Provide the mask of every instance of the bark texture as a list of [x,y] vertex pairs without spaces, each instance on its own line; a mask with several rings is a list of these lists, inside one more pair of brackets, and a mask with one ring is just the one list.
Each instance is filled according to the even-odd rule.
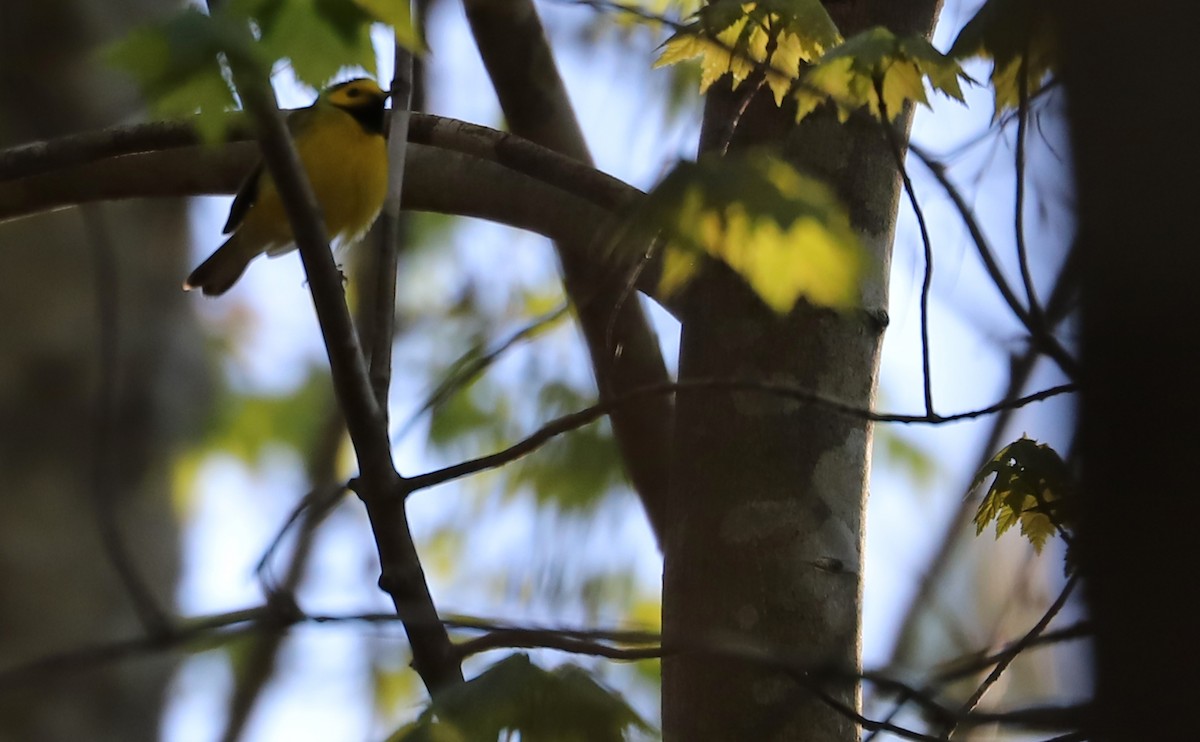
[[[591,165],[592,160],[533,4],[528,0],[465,0],[470,25],[512,133]],[[579,257],[590,245],[590,240],[582,245],[557,245],[565,284],[587,345],[602,400],[642,387],[664,383],[669,380],[656,335],[625,275],[601,275]],[[672,419],[672,402],[666,395],[649,398],[642,404],[625,406],[611,413],[614,436],[627,473],[644,506],[656,536],[662,540],[667,484],[667,452]]]
[[[178,534],[169,487],[168,454],[181,435],[180,420],[194,412],[201,345],[177,286],[186,271],[186,216],[183,204],[126,203],[73,209],[0,226],[0,275],[7,277],[0,299],[0,561],[0,668],[91,643],[138,635],[143,629],[102,545],[95,498],[110,500],[116,525],[140,574],[161,606],[171,608],[178,563]],[[96,63],[97,48],[157,10],[172,9],[172,3],[138,0],[107,3],[6,0],[0,8],[0,147],[112,124],[136,108],[130,89]],[[0,691],[0,740],[143,740],[157,737],[160,711],[174,659],[164,656],[60,675]],[[96,448],[103,375],[98,284],[104,269],[96,256],[111,248],[116,280],[104,282],[117,306],[119,330],[114,368],[116,387],[99,463]]]
[[[664,584],[664,639],[681,651],[663,662],[664,737],[668,740],[793,740],[842,742],[858,738],[856,725],[789,673],[745,656],[763,654],[780,662],[815,670],[807,679],[848,707],[858,706],[857,683],[821,679],[823,667],[852,672],[859,668],[863,523],[872,426],[826,410],[747,392],[724,394],[698,392],[679,395],[668,502]],[[681,379],[729,377],[795,384],[867,408],[873,403],[882,332],[886,323],[886,287],[900,186],[895,159],[879,124],[860,116],[843,125],[825,111],[794,127],[792,111],[776,109],[766,94],[752,100],[735,129],[728,122],[745,94],[723,87],[709,94],[701,149],[773,147],[800,169],[823,178],[837,189],[872,256],[864,290],[864,310],[845,314],[802,304],[784,319],[772,315],[729,270],[712,270],[689,286],[682,314]],[[846,36],[874,24],[886,24],[898,33],[929,33],[939,4],[934,2],[828,4]],[[905,114],[897,125],[903,136],[910,117]]]
[[[1083,282],[1083,401],[1079,432],[1084,467],[1078,552],[1095,627],[1096,700],[1089,740],[1161,740],[1194,738],[1196,673],[1200,660],[1194,617],[1180,602],[1193,588],[1198,556],[1192,529],[1200,516],[1194,474],[1196,417],[1200,412],[1200,335],[1192,318],[1200,255],[1195,249],[1195,206],[1200,197],[1200,161],[1190,85],[1200,71],[1194,51],[1197,10],[1191,5],[1154,0],[1131,7],[1109,0],[1098,3],[1069,0],[1058,5],[1078,195]],[[1130,15],[1154,20],[1155,36],[1132,62],[1119,61],[1116,54],[1130,40]]]

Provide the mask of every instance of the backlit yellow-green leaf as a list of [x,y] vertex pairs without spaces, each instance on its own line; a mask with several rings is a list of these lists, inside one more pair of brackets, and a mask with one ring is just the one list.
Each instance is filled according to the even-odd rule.
[[374,709],[382,718],[395,717],[422,695],[422,691],[418,686],[418,678],[407,664],[395,666],[387,665],[373,660],[370,668],[373,693]]
[[759,67],[778,104],[781,103],[797,77],[802,63],[815,61],[828,49],[842,40],[819,0],[767,0],[745,3],[740,0],[721,0],[702,8],[695,20],[668,40],[654,66],[659,67],[697,57],[701,58],[701,94],[725,74],[731,75],[733,88],[739,87]]
[[703,256],[720,260],[735,270],[772,310],[786,314],[802,298],[815,304],[843,309],[857,305],[865,255],[841,203],[824,184],[800,173],[777,158],[756,154],[740,158],[704,158],[695,163],[682,163],[650,194],[643,213],[664,235],[665,244],[659,288],[667,296],[683,289],[698,269]]
[[225,113],[236,104],[228,83],[215,65],[190,77],[167,90],[154,101],[154,111],[165,118],[179,117],[194,113],[199,113],[193,123],[202,140],[211,143],[220,141],[229,125],[235,120]]
[[254,462],[268,446],[285,446],[301,453],[311,450],[322,431],[320,426],[333,402],[327,370],[313,366],[301,385],[288,394],[256,396],[225,391],[213,405],[212,418],[204,445],[208,450],[225,452],[248,462]]
[[978,535],[994,520],[997,538],[1018,523],[1021,532],[1039,553],[1049,537],[1070,523],[1070,513],[1063,507],[1071,501],[1073,487],[1066,465],[1053,449],[1023,436],[999,452],[977,473],[971,488],[979,487],[990,475],[995,477],[983,499],[974,519]]
[[798,107],[796,120],[801,120],[823,102],[832,101],[842,121],[859,108],[867,108],[873,116],[881,117],[877,81],[882,93],[882,103],[889,119],[895,119],[908,103],[928,104],[925,88],[926,78],[933,88],[961,101],[960,79],[968,79],[956,61],[940,53],[921,37],[898,37],[884,27],[875,27],[859,34],[832,50],[804,73],[794,95]]
[[414,53],[424,52],[425,46],[418,28],[414,25],[411,12],[411,4],[406,0],[354,0],[355,4],[365,11],[376,21],[383,23],[392,27],[397,43]]

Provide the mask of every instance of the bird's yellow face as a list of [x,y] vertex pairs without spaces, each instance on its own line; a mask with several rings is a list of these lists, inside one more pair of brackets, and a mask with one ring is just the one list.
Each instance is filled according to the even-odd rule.
[[334,85],[323,92],[317,104],[331,105],[344,111],[356,119],[370,134],[383,134],[384,105],[389,93],[382,90],[375,81],[365,78],[359,78]]
[[382,108],[385,101],[389,94],[381,89],[375,81],[365,78],[361,78],[340,83],[327,89],[322,97],[331,104],[349,110],[367,108]]

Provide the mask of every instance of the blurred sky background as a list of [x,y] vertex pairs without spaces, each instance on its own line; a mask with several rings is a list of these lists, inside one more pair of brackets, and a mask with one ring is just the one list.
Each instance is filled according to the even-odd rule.
[[[416,494],[408,504],[436,603],[442,611],[537,625],[658,628],[653,622],[660,590],[661,560],[635,497],[618,485],[597,505],[576,511],[545,504],[526,488],[509,493],[501,475],[486,474]],[[422,403],[443,369],[483,331],[496,343],[560,301],[554,252],[544,238],[479,222],[432,217],[418,223],[423,244],[402,258],[399,301],[409,326],[396,347],[392,416],[397,429]],[[597,167],[647,190],[679,159],[694,156],[701,112],[694,86],[682,106],[668,107],[675,73],[650,69],[660,39],[643,29],[620,33],[585,7],[545,1],[538,6]],[[877,426],[867,536],[864,665],[878,668],[891,658],[899,620],[934,549],[964,496],[991,422],[986,420],[942,426]],[[297,625],[285,645],[278,673],[251,722],[248,740],[377,740],[420,709],[421,694],[399,625]],[[251,459],[214,451],[184,467],[185,569],[176,597],[183,615],[209,614],[256,605],[264,597],[253,567],[307,487],[301,452],[274,445]],[[951,413],[990,405],[1002,396],[1021,331],[985,275],[952,206],[915,158],[908,161],[930,227],[936,259],[931,321],[934,396],[938,412]],[[289,395],[327,364],[298,259],[294,253],[278,260],[258,260],[229,294],[215,301],[191,296],[222,353],[221,369],[235,391]],[[996,542],[985,532],[940,593],[927,654],[929,663],[952,656],[957,642],[1009,640],[1029,628],[1062,584],[1060,543],[1052,542],[1038,562],[1015,532]],[[1012,143],[1015,126],[1000,135],[993,129],[990,92],[968,88],[968,108],[939,96],[917,113],[912,140],[939,154],[954,154],[952,174],[971,200],[1011,278],[1018,277],[1012,239]],[[309,614],[348,614],[391,610],[375,583],[377,564],[364,512],[351,495],[321,530],[299,603]],[[924,259],[913,213],[903,199],[891,279],[891,325],[885,335],[878,409],[918,413],[922,408],[919,296]],[[1062,103],[1051,93],[1040,127],[1031,127],[1027,222],[1035,276],[1044,299],[1072,231],[1065,134],[1052,114]],[[458,3],[437,3],[428,26],[428,112],[500,128],[503,120]],[[509,412],[521,431],[530,432],[551,415],[536,403],[541,385],[562,383],[590,397],[591,374],[583,346],[569,323],[507,353],[486,378],[517,402]],[[209,742],[222,731],[232,675],[227,654],[213,650],[190,656],[174,679],[162,734],[169,742]],[[654,673],[605,661],[535,651],[538,663],[578,661],[622,693],[649,721],[658,722]],[[1073,405],[1059,397],[1018,414],[1003,443],[1024,433],[1069,453]],[[1010,678],[1009,704],[1037,692],[1087,693],[1076,654],[1067,661],[1045,661]],[[428,445],[428,419],[421,419],[396,444],[398,469],[412,475],[489,449]],[[196,261],[216,249],[230,198],[195,199],[192,217]],[[947,3],[934,44],[944,51],[977,3]],[[277,77],[280,103],[291,108],[310,104],[313,93],[296,85],[284,69]],[[675,361],[679,326],[663,312],[654,313],[669,365]],[[1063,382],[1053,366],[1040,363],[1027,391]],[[390,40],[380,33],[381,80],[391,80]],[[464,295],[486,322],[454,315]],[[492,652],[468,663],[471,675],[503,655]],[[988,70],[979,64],[967,71],[984,81]]]

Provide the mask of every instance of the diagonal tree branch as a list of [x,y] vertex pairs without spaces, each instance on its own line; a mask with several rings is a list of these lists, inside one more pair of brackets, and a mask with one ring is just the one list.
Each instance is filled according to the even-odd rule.
[[238,91],[255,124],[263,160],[281,195],[304,266],[331,367],[335,390],[358,460],[361,475],[355,486],[367,509],[381,562],[380,587],[390,595],[397,612],[404,621],[414,659],[413,664],[432,696],[462,681],[461,667],[454,655],[446,632],[438,619],[408,526],[403,500],[394,496],[402,479],[392,463],[385,416],[376,399],[345,299],[340,277],[334,263],[316,201],[268,84],[256,72],[252,62],[233,53],[229,54]]
[[[509,125],[514,133],[591,166],[593,162],[533,4],[530,0],[465,0],[465,10],[476,42]],[[580,244],[557,241],[566,291],[575,309],[590,354],[601,400],[618,396],[633,389],[669,381],[660,346],[635,294],[628,289],[626,276],[598,274],[581,254],[591,241]],[[673,402],[667,395],[647,399],[643,405],[618,407],[610,412],[614,436],[631,483],[640,497],[658,541],[663,536]]]

